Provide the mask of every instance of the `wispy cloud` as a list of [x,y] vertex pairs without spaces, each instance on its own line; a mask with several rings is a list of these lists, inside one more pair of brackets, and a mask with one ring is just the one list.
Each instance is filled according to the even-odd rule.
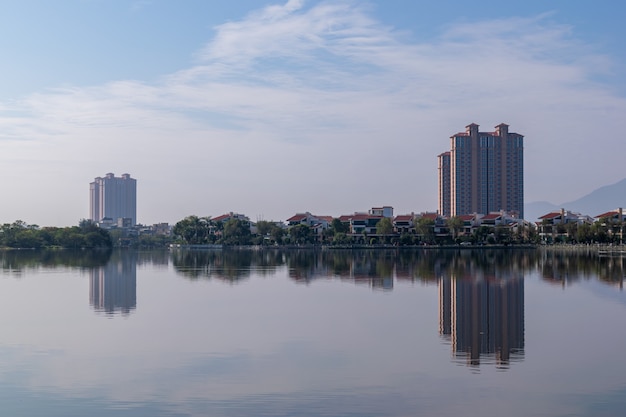
[[[554,188],[565,179],[578,176],[580,163],[608,178],[623,175],[616,153],[602,153],[602,160],[588,157],[596,149],[609,149],[618,143],[614,135],[597,133],[622,131],[625,100],[592,80],[599,73],[610,70],[610,60],[573,37],[570,26],[554,23],[551,15],[459,23],[440,29],[440,36],[422,42],[377,21],[361,2],[343,1],[312,3],[291,1],[252,12],[243,19],[215,27],[215,36],[198,53],[196,66],[164,76],[157,82],[117,81],[87,88],[70,87],[47,90],[0,107],[0,137],[21,159],[21,165],[8,164],[6,169],[32,169],[27,160],[64,160],[77,153],[85,160],[82,183],[118,165],[140,177],[142,187],[149,181],[175,186],[168,201],[187,200],[187,207],[160,200],[162,192],[141,197],[157,209],[144,216],[156,221],[162,218],[173,220],[191,212],[213,214],[232,209],[283,218],[298,209],[335,214],[389,202],[402,212],[436,208],[436,155],[448,147],[447,138],[470,122],[482,123],[487,130],[501,121],[527,136],[527,200],[554,197]],[[580,181],[587,186],[603,184],[606,179],[591,175]],[[19,144],[24,139],[40,144],[45,154]],[[211,190],[210,197],[190,193],[202,184]],[[555,160],[564,156],[572,163],[558,163],[559,171],[554,175]],[[163,166],[177,178],[163,179]],[[563,191],[563,201],[574,194]],[[575,149],[588,149],[584,157]],[[76,170],[61,170],[65,176]]]

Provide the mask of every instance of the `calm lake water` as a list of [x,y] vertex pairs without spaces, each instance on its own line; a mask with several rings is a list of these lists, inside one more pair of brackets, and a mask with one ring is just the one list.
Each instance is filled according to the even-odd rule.
[[95,252],[0,252],[0,415],[5,416],[399,416],[626,416],[626,295],[623,289],[626,261],[622,258],[599,258],[593,253],[570,254],[530,250],[364,251],[331,251]]

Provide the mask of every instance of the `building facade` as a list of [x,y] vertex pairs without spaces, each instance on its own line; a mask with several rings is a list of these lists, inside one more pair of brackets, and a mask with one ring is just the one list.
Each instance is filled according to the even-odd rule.
[[439,184],[438,205],[438,213],[449,218],[451,215],[451,194],[450,182],[451,178],[450,169],[450,152],[444,152],[438,156],[438,180]]
[[113,173],[107,173],[105,177],[97,177],[90,185],[90,220],[100,223],[106,218],[113,222],[118,222],[119,219],[123,219],[124,224],[128,223],[132,226],[136,225],[136,180],[131,178],[129,174],[124,174],[120,177],[115,177]]
[[523,218],[524,203],[523,136],[516,133],[510,133],[506,124],[499,124],[494,132],[480,132],[477,124],[466,125],[466,131],[451,136],[451,151],[439,154],[439,213],[445,216],[456,216],[474,213],[488,213],[504,210]]

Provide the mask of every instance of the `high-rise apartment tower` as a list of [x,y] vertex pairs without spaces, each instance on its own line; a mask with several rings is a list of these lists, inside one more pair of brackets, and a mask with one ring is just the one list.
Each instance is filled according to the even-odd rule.
[[136,225],[136,180],[131,178],[129,174],[124,174],[120,177],[115,177],[113,173],[107,173],[105,177],[97,177],[90,185],[90,219],[95,222],[100,222],[106,218],[110,219],[114,222],[118,222],[122,219],[129,219],[132,226]]
[[490,212],[504,210],[523,218],[524,203],[523,136],[516,133],[509,133],[507,124],[499,124],[494,132],[479,132],[479,126],[473,123],[465,127],[466,131],[451,136],[451,150],[438,155],[439,179],[439,213],[445,216],[455,216],[474,213],[486,214]]

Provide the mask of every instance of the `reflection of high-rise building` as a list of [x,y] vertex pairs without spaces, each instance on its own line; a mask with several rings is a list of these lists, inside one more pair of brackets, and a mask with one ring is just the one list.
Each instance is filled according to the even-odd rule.
[[477,278],[442,278],[439,282],[440,310],[440,334],[447,337],[449,335],[453,351],[456,357],[463,358],[471,365],[479,365],[481,356],[488,358],[494,358],[497,364],[505,366],[511,361],[519,360],[523,357],[524,343],[524,282],[523,277],[490,278],[481,277]]
[[118,313],[127,315],[136,308],[136,265],[137,261],[135,252],[123,252],[112,256],[108,263],[102,267],[92,269],[90,275],[90,304],[95,310],[104,312],[111,315]]
[[448,338],[451,334],[451,284],[451,280],[449,277],[445,276],[438,281],[439,297],[439,334]]
[[129,219],[129,226],[134,226],[136,223],[136,180],[131,178],[129,174],[124,174],[120,177],[115,177],[113,173],[109,173],[104,177],[97,177],[90,185],[90,219],[95,222],[101,222],[103,219],[108,218],[117,223],[119,219]]
[[451,137],[451,151],[439,154],[439,214],[446,216],[455,216],[473,213],[487,213],[503,210],[516,214],[522,219],[524,214],[523,157],[523,136],[516,133],[509,133],[507,124],[501,124],[495,127],[495,132],[479,132],[479,126],[472,123],[466,127],[466,132],[457,133]]

